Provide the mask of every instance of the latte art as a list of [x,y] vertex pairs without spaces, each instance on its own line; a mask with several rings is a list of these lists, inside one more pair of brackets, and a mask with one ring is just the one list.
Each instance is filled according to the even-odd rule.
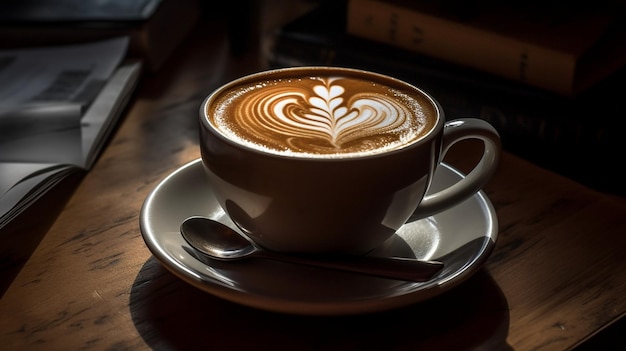
[[433,125],[426,114],[433,114],[432,110],[424,111],[424,103],[402,91],[370,80],[329,76],[331,77],[287,78],[258,82],[227,92],[214,105],[213,122],[225,136],[251,147],[281,154],[331,155],[364,154],[399,148],[416,139]]

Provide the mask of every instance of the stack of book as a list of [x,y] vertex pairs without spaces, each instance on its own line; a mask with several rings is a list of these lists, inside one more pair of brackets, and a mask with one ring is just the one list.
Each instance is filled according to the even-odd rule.
[[609,75],[626,63],[626,26],[621,22],[624,10],[619,2],[609,1],[575,4],[558,2],[514,1],[503,2],[485,1],[466,2],[454,0],[428,0],[416,1],[394,0],[348,0],[346,31],[352,35],[388,44],[482,71],[567,96],[575,96]]
[[[409,26],[415,7],[394,1],[351,0],[347,2],[322,1],[316,9],[275,30],[266,39],[264,55],[270,67],[281,67],[311,65],[332,65],[366,69],[388,74],[407,81],[430,92],[443,105],[447,118],[478,117],[491,122],[501,134],[505,148],[538,164],[584,182],[601,190],[625,194],[614,160],[617,151],[621,149],[619,132],[626,128],[621,105],[622,86],[626,81],[626,55],[620,54],[626,47],[612,40],[624,32],[620,21],[603,26],[606,36],[598,35],[595,39],[601,44],[589,46],[614,53],[611,65],[604,66],[577,88],[568,92],[538,86],[522,79],[447,59],[408,48],[388,38],[398,37],[399,26]],[[457,55],[461,58],[469,57],[473,49],[470,42],[462,42],[461,38],[438,43],[442,46],[447,45],[452,49],[467,51]],[[370,34],[360,32],[353,22],[359,18],[362,26],[372,25]],[[474,12],[459,11],[456,16],[474,16]],[[557,79],[548,70],[542,73],[549,80]],[[394,6],[393,12],[383,12],[384,7]],[[574,70],[569,70],[572,79],[578,75]],[[581,161],[588,165],[585,170],[580,168]],[[375,29],[374,24],[390,26]],[[518,60],[530,60],[522,55]],[[452,21],[451,17],[446,17],[445,21]],[[491,50],[494,55],[500,50]]]
[[5,82],[0,89],[0,233],[4,227],[67,176],[90,169],[122,112],[137,83],[141,69],[141,62],[124,60],[129,41],[127,36],[86,44],[10,50],[0,50],[0,81]]
[[16,274],[54,221],[80,180],[92,167],[120,118],[142,74],[158,72],[198,21],[200,10],[198,0],[116,0],[96,1],[74,0],[5,0],[0,3],[0,120],[0,288]]
[[61,0],[52,2],[45,0],[5,0],[0,5],[0,124],[0,234],[7,225],[67,177],[90,169],[119,118],[142,72],[155,72],[161,67],[196,24],[201,14],[198,0],[111,0],[103,1]]

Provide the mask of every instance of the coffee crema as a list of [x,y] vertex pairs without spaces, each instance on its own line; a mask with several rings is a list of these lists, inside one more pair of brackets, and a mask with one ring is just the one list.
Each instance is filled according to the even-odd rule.
[[401,148],[418,140],[432,129],[436,123],[436,112],[431,102],[416,90],[412,90],[401,84],[392,85],[366,74],[348,74],[344,71],[309,71],[313,76],[297,71],[291,76],[260,75],[254,81],[242,80],[239,84],[219,93],[207,108],[207,116],[212,125],[224,136],[243,145],[274,154],[319,157],[346,156],[374,154]]

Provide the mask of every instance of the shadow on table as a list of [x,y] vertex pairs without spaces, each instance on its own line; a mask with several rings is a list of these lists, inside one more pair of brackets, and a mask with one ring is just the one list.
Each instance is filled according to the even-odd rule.
[[56,220],[86,174],[85,170],[75,169],[62,179],[54,186],[49,189],[39,198],[31,204],[22,212],[0,229],[0,298],[2,297],[29,258]]
[[130,311],[137,330],[148,345],[154,349],[186,350],[201,347],[215,349],[265,349],[270,347],[275,350],[377,349],[396,350],[400,349],[465,350],[481,349],[490,350],[513,350],[506,343],[509,324],[508,304],[502,292],[486,271],[481,270],[461,285],[439,296],[427,301],[391,311],[347,316],[303,316],[268,312],[232,303],[211,295],[184,282],[169,272],[152,256],[143,266],[132,287],[130,299]]

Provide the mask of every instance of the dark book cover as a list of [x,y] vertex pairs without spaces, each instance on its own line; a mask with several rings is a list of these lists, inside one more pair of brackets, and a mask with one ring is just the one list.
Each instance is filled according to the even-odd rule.
[[107,22],[131,22],[148,20],[155,12],[161,0],[118,0],[96,1],[74,0],[57,0],[53,1],[39,0],[3,0],[0,15],[0,23],[13,23],[17,24],[26,23],[33,24],[56,23],[65,23],[86,24],[98,21]]
[[96,1],[70,0],[49,1],[43,0],[7,0],[0,3],[0,48],[7,49],[75,44],[95,41],[121,36],[128,36],[130,40],[128,57],[141,59],[146,72],[156,72],[172,54],[197,23],[199,18],[199,2],[195,0],[118,0]]

